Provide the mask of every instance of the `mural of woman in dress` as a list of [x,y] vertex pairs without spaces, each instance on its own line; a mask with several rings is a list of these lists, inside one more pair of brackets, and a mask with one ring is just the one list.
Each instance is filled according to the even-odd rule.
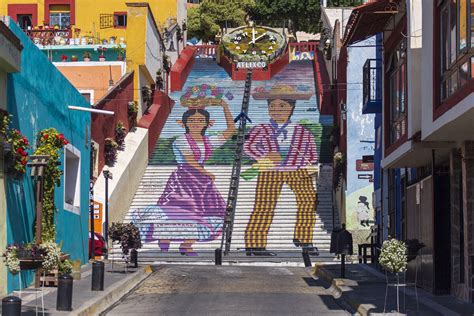
[[[203,98],[197,101],[181,99],[181,104],[188,108],[177,123],[186,131],[176,139],[172,146],[177,164],[177,168],[169,177],[163,192],[156,205],[149,207],[135,216],[141,229],[142,237],[145,242],[158,241],[161,252],[168,252],[171,242],[180,242],[179,250],[182,255],[193,256],[199,255],[192,249],[194,242],[203,242],[215,240],[221,234],[226,205],[214,182],[216,176],[204,168],[204,164],[211,156],[214,150],[223,145],[235,132],[235,128],[232,115],[227,104],[224,100],[215,98]],[[224,131],[210,136],[207,133],[208,128],[212,127],[215,121],[210,118],[210,113],[204,109],[209,106],[222,106],[227,127]]]

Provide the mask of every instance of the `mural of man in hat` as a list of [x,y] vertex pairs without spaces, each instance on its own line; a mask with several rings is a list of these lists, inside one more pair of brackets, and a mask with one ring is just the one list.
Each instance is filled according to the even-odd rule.
[[276,207],[284,183],[294,192],[297,204],[296,219],[293,241],[296,247],[300,247],[312,254],[317,254],[317,249],[312,245],[313,231],[316,219],[316,209],[317,199],[312,174],[318,159],[314,135],[304,127],[290,121],[298,100],[309,100],[313,93],[299,91],[292,86],[278,85],[267,91],[263,89],[253,94],[254,100],[267,100],[270,122],[255,126],[251,129],[244,147],[245,153],[257,162],[259,172],[257,180],[255,201],[254,208],[247,225],[245,235],[246,255],[271,256],[276,255],[266,250],[267,238]]

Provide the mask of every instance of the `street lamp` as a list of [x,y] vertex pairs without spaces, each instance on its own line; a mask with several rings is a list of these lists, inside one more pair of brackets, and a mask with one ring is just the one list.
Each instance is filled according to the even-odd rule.
[[[91,134],[90,167],[90,186],[89,197],[90,203],[89,201],[90,221],[90,235],[92,239],[90,246],[90,259],[95,259],[95,241],[94,218],[94,211],[93,188],[94,184],[93,171],[93,159],[92,138]],[[70,110],[75,110],[79,111],[112,116],[115,114],[113,111],[110,111],[97,109],[82,107],[69,105],[68,108]]]
[[[109,216],[108,203],[108,195],[109,197],[108,190],[108,179],[112,180],[113,179],[113,175],[108,168],[104,168],[103,173],[103,175],[105,179],[105,218],[104,237],[108,248],[108,240],[109,242],[108,233],[108,227],[109,229],[108,220]],[[108,249],[106,253],[106,259],[108,256]]]

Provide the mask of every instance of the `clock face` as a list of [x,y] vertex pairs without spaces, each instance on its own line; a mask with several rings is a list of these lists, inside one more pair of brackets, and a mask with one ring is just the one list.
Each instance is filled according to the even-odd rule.
[[222,44],[224,48],[224,52],[233,59],[239,61],[270,61],[276,58],[283,51],[286,42],[284,37],[273,29],[261,27],[243,27],[223,36],[222,40]]

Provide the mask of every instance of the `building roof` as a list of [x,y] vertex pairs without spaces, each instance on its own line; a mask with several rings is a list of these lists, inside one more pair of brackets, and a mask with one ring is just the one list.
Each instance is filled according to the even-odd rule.
[[341,24],[341,34],[337,34],[339,38],[342,38],[345,28],[350,16],[351,16],[352,8],[340,8],[324,7],[322,9],[322,13],[321,17],[325,26],[329,28],[332,33],[337,20],[339,20]]
[[1,19],[0,22],[0,34],[4,35],[20,52],[23,48],[19,39],[18,38],[8,27]]
[[383,31],[388,22],[394,14],[398,13],[398,4],[401,0],[377,0],[362,5],[355,8],[352,13],[347,24],[343,41],[343,45],[346,46],[366,39],[374,35]]

